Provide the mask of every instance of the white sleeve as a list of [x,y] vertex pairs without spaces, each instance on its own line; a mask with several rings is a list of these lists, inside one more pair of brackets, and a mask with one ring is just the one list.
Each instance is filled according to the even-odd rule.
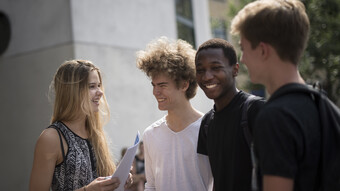
[[145,173],[146,179],[145,190],[143,191],[152,191],[156,190],[155,185],[155,179],[152,168],[152,157],[150,157],[149,152],[149,148],[148,137],[144,134],[143,140],[144,144],[144,148],[145,166]]
[[201,175],[206,188],[207,188],[208,191],[212,191],[213,189],[213,177],[210,165],[209,158],[208,156],[201,154],[197,153],[198,166],[199,166],[200,173]]

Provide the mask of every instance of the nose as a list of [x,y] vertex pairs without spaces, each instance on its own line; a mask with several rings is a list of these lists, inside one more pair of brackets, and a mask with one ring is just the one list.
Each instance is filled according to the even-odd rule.
[[203,80],[208,81],[206,80],[211,80],[212,79],[214,75],[213,74],[210,70],[206,70],[208,71],[205,71],[202,77]]
[[153,89],[153,95],[155,96],[160,94],[160,89],[158,87],[154,86]]
[[103,94],[103,92],[101,88],[98,88],[96,92],[97,97],[98,96],[102,96]]

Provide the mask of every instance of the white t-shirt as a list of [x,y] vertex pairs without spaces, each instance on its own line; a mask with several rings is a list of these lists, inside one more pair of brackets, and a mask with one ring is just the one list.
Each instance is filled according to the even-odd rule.
[[168,128],[165,116],[154,123],[146,129],[143,136],[145,160],[145,172],[147,181],[145,187],[146,191],[154,190],[165,191],[203,191],[212,190],[213,184],[213,180],[210,166],[208,156],[202,155],[197,153],[197,144],[200,124],[201,124],[202,117],[188,126],[183,130],[179,132],[175,132]]

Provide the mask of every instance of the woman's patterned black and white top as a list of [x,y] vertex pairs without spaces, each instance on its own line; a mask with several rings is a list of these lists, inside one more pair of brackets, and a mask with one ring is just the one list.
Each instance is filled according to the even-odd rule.
[[63,123],[57,121],[47,128],[54,128],[60,132],[67,142],[68,148],[66,155],[63,156],[64,159],[62,163],[58,164],[55,168],[52,183],[52,190],[74,190],[82,187],[89,184],[91,182],[97,177],[96,164],[96,160],[94,152],[92,146],[88,140],[80,137],[73,132]]

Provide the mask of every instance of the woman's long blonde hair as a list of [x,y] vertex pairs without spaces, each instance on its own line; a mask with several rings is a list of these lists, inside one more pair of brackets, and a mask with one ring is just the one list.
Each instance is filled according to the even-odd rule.
[[[102,82],[102,77],[99,69],[89,61],[85,60],[71,60],[63,63],[59,68],[55,75],[50,87],[50,90],[54,91],[55,96],[54,107],[51,123],[58,121],[71,121],[76,120],[79,116],[79,114],[84,114],[86,119],[85,125],[88,132],[89,139],[94,149],[97,162],[97,170],[98,176],[105,176],[112,175],[116,168],[110,151],[108,145],[106,137],[102,126],[107,122],[110,116],[108,105],[104,93],[100,101],[99,112],[92,111],[91,106],[91,99],[89,96],[89,89],[88,78],[91,71],[97,71],[101,84]],[[103,92],[104,92],[103,84],[100,85]]]

